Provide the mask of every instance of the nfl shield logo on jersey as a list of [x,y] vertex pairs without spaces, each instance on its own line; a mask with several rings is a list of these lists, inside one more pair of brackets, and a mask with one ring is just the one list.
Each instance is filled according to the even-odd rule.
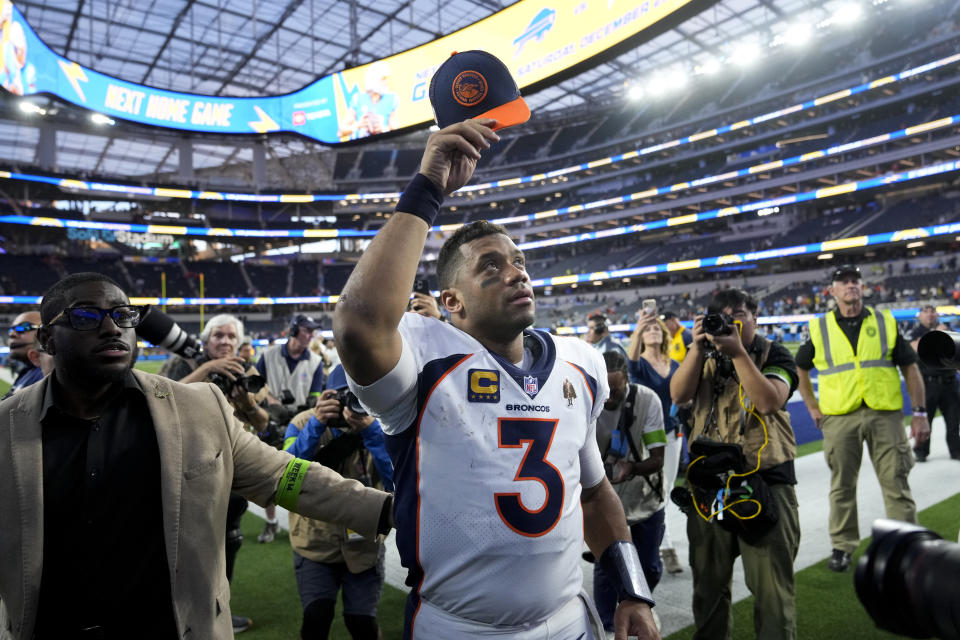
[[524,376],[524,391],[533,398],[537,394],[538,390],[538,381],[536,377],[532,376]]

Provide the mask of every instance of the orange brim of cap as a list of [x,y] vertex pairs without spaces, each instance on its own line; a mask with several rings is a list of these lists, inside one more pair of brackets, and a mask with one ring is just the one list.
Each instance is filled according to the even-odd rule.
[[499,130],[508,127],[524,123],[529,120],[531,113],[528,105],[522,97],[518,97],[512,101],[483,113],[475,118],[486,118],[495,119],[497,122],[492,130]]

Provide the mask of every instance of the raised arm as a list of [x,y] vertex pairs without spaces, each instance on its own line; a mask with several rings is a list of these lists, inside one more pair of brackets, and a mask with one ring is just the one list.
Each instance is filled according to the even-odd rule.
[[672,377],[670,384],[671,397],[674,404],[682,405],[694,399],[701,377],[706,356],[701,345],[705,337],[702,327],[703,316],[698,316],[695,320],[693,330],[693,340],[685,357]]
[[485,119],[457,123],[434,133],[429,137],[418,174],[410,183],[399,200],[396,212],[377,234],[351,274],[340,297],[334,316],[334,336],[343,367],[354,381],[362,385],[371,384],[391,371],[400,358],[401,344],[398,326],[406,308],[428,231],[436,217],[444,196],[456,191],[470,179],[482,152],[500,138],[490,129],[496,121]]

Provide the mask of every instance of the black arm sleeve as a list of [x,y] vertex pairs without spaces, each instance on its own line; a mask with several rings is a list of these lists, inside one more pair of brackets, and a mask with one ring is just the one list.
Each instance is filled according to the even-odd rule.
[[795,360],[798,368],[809,371],[814,368],[815,348],[811,340],[808,340],[800,346],[796,354]]

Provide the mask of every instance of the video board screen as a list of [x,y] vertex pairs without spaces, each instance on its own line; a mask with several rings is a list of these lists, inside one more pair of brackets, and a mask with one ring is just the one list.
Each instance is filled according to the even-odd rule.
[[279,96],[236,98],[180,93],[127,82],[84,67],[55,53],[40,39],[9,0],[0,1],[0,83],[8,91],[17,95],[50,94],[79,106],[117,118],[155,126],[205,133],[258,134],[276,132],[293,132],[330,145],[355,140],[433,121],[428,92],[429,82],[436,68],[453,52],[481,48],[499,57],[511,70],[521,89],[548,80],[575,66],[597,56],[670,16],[694,0],[645,0],[640,2],[621,0],[522,0],[458,31],[428,43],[375,62],[326,76],[295,92]]

